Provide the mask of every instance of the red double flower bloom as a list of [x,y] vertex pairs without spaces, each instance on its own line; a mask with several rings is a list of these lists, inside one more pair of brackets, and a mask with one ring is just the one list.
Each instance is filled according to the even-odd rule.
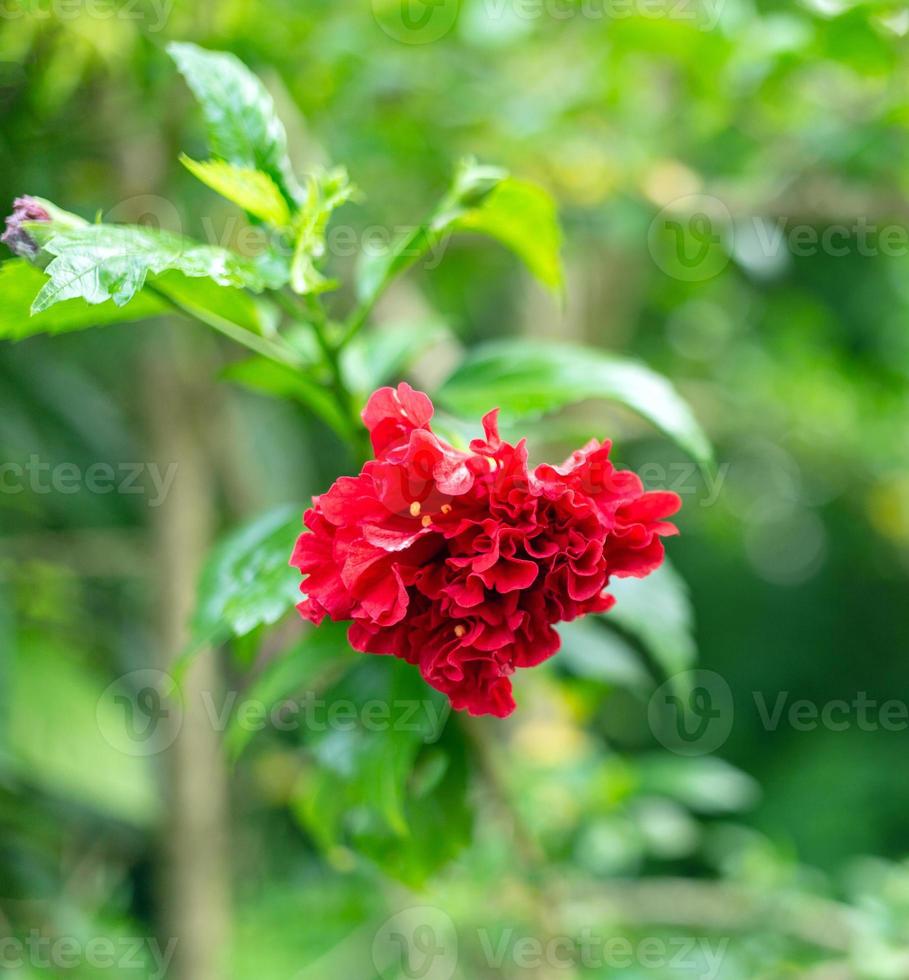
[[376,455],[356,477],[342,477],[304,514],[305,527],[290,562],[305,574],[300,614],[318,625],[327,614],[332,620],[352,620],[348,640],[357,651],[394,655],[418,666],[427,683],[449,696],[453,708],[505,717],[515,708],[510,677],[516,668],[535,666],[559,650],[560,639],[552,624],[609,609],[615,600],[605,592],[611,576],[645,576],[659,566],[665,554],[660,537],[677,533],[675,526],[663,519],[678,511],[680,499],[670,492],[646,492],[635,473],[615,469],[608,458],[611,443],[592,441],[560,466],[541,465],[529,472],[524,440],[513,446],[499,439],[496,410],[483,417],[485,438],[472,441],[468,452],[457,450],[434,434],[429,425],[434,409],[428,396],[404,384],[374,392],[362,414]]

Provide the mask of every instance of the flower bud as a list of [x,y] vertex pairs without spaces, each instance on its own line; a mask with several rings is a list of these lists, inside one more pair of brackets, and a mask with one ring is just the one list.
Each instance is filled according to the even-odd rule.
[[15,254],[25,258],[39,267],[44,267],[52,257],[42,249],[47,241],[59,233],[85,226],[87,222],[81,217],[58,207],[50,201],[43,198],[28,195],[15,199],[13,205],[13,213],[6,218],[6,229],[0,238]]
[[23,224],[29,222],[47,222],[51,221],[51,215],[39,200],[30,196],[24,196],[15,199],[13,203],[13,211],[6,219],[6,229],[0,239],[16,255],[32,260],[37,257],[39,250],[38,244],[29,234]]

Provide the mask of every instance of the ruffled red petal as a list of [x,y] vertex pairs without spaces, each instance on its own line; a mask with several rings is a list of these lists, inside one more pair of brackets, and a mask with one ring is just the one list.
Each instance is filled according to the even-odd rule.
[[616,470],[609,459],[611,443],[591,441],[560,466],[542,465],[529,472],[524,442],[513,446],[499,438],[496,410],[483,417],[484,438],[472,441],[468,453],[450,446],[431,431],[432,404],[427,395],[404,384],[374,392],[362,413],[376,455],[356,477],[342,477],[303,515],[307,531],[299,538],[290,562],[305,574],[300,614],[318,624],[322,619],[351,620],[349,643],[359,651],[396,656],[417,666],[428,683],[448,696],[454,709],[503,717],[515,709],[510,678],[516,669],[535,666],[556,653],[560,642],[554,624],[589,613],[606,612],[615,602],[607,591],[611,576],[644,576],[659,566],[664,556],[661,538],[678,532],[666,519],[679,509],[680,499],[669,491],[646,492],[635,473]]

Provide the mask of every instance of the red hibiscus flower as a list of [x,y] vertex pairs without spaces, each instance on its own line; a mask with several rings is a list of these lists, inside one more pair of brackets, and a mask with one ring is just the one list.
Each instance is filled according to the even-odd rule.
[[554,655],[561,643],[552,625],[587,613],[607,611],[615,601],[606,591],[611,576],[646,576],[661,564],[665,552],[660,537],[678,533],[664,518],[678,511],[680,499],[670,492],[646,492],[635,473],[615,469],[609,460],[610,443],[592,441],[560,466],[541,465],[529,472],[524,441],[513,446],[499,439],[496,410],[483,417],[485,438],[472,441],[468,452],[457,450],[431,432],[432,403],[427,395],[404,384],[375,391],[362,413],[376,454],[356,477],[342,477],[303,515],[307,530],[299,538],[290,562],[305,574],[300,614],[318,625],[327,614],[332,620],[352,620],[348,638],[355,650],[393,655],[417,666],[428,683],[448,696],[454,708],[506,717],[515,708],[510,677],[516,668],[533,666]]

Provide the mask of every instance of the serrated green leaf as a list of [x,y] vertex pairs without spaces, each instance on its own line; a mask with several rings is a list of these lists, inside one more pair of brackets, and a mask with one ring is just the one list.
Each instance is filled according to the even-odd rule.
[[616,605],[602,618],[617,625],[639,640],[668,677],[690,669],[697,659],[697,650],[694,635],[694,618],[687,585],[667,561],[662,566],[645,578],[615,578],[610,581],[609,592],[616,597]]
[[240,637],[260,625],[270,625],[282,617],[299,599],[300,573],[288,564],[297,537],[302,530],[301,516],[303,508],[298,505],[287,505],[269,511],[229,534],[212,551],[203,568],[198,587],[197,604],[192,623],[192,635],[201,641],[227,630]]
[[325,230],[332,213],[355,196],[357,190],[350,181],[345,167],[338,167],[326,172],[312,175],[307,180],[306,199],[300,209],[296,222],[294,251],[290,269],[290,286],[299,295],[323,292],[337,287],[337,283],[326,278],[318,268],[317,262],[324,257],[326,248]]
[[471,352],[438,391],[438,400],[457,414],[467,417],[479,416],[498,405],[503,418],[512,420],[538,416],[590,398],[604,398],[624,405],[652,423],[700,462],[709,463],[713,457],[710,443],[688,406],[667,379],[638,361],[594,349],[550,342],[532,341],[522,338],[483,345]]
[[205,50],[191,43],[173,42],[166,48],[200,104],[206,121],[209,142],[213,154],[238,167],[263,172],[272,179],[291,206],[300,200],[300,191],[293,174],[287,152],[287,139],[284,127],[277,115],[272,97],[259,78],[231,53]]
[[140,291],[148,277],[172,270],[192,278],[206,277],[223,286],[245,287],[259,292],[267,283],[256,265],[222,248],[200,244],[182,236],[160,230],[136,226],[104,225],[88,225],[56,233],[43,247],[53,257],[46,270],[49,278],[34,301],[31,311],[38,313],[61,301],[78,297],[91,304],[100,304],[111,298],[117,306],[124,306]]
[[179,158],[183,164],[195,177],[225,198],[236,204],[248,213],[277,228],[283,228],[290,224],[291,216],[287,202],[271,176],[261,171],[238,166],[223,160],[195,161],[184,154]]
[[167,313],[169,308],[161,299],[147,292],[141,292],[123,306],[112,305],[92,306],[80,298],[63,301],[40,313],[31,316],[30,309],[35,297],[47,282],[47,275],[23,259],[15,259],[0,264],[0,338],[17,340],[39,334],[56,334],[116,323],[135,321]]
[[454,230],[477,232],[488,235],[498,240],[521,258],[534,276],[550,289],[561,290],[563,282],[560,254],[562,235],[554,200],[542,187],[523,180],[508,178],[500,183],[488,194],[480,205],[467,211],[454,222]]

